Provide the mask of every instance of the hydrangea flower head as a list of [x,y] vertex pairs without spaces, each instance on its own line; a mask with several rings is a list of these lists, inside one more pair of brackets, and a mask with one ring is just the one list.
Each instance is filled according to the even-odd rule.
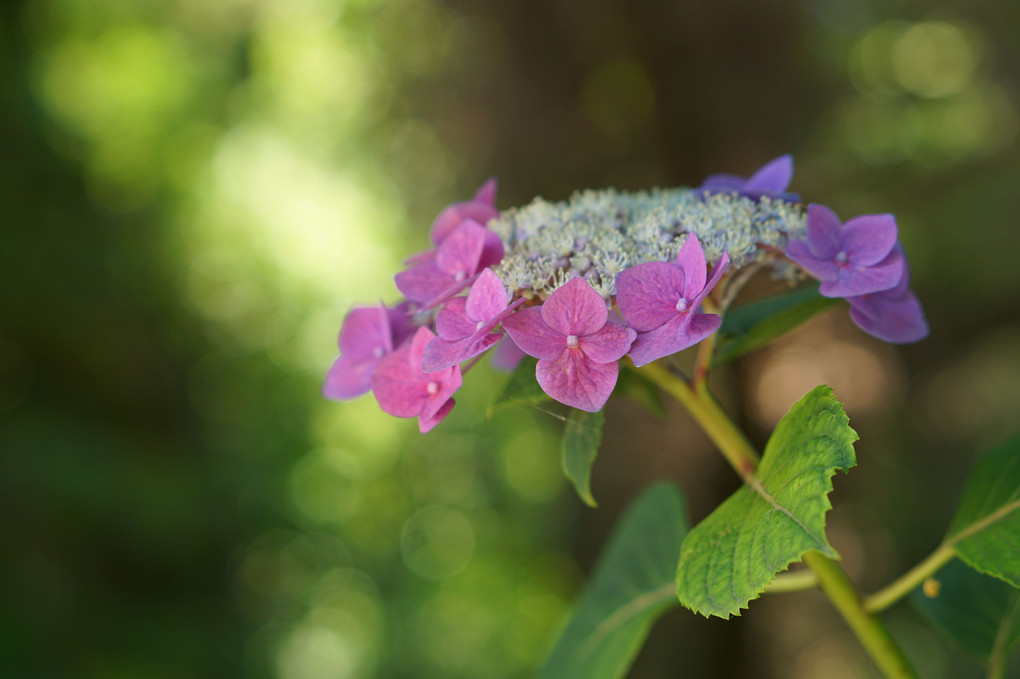
[[424,351],[423,368],[427,373],[453,366],[482,353],[498,342],[503,335],[491,331],[525,299],[521,298],[509,305],[509,296],[503,282],[488,267],[480,275],[472,287],[467,297],[455,297],[447,302],[436,317],[436,331],[438,336],[429,343]]
[[728,255],[724,253],[708,280],[705,255],[696,235],[691,234],[686,239],[674,263],[647,262],[628,269],[617,276],[617,303],[628,324],[639,333],[629,353],[637,367],[697,344],[717,330],[722,323],[719,315],[696,313],[702,302],[718,282],[729,261]]
[[438,246],[446,237],[464,221],[471,220],[484,226],[492,219],[497,218],[499,213],[495,206],[497,187],[496,178],[491,178],[478,189],[472,200],[451,204],[442,210],[433,222],[431,230],[431,239],[434,245]]
[[397,417],[418,417],[420,432],[426,433],[436,426],[452,409],[455,403],[452,395],[462,384],[462,377],[459,365],[426,374],[422,369],[422,358],[426,346],[435,336],[428,328],[420,327],[411,340],[381,360],[375,369],[371,380],[372,390],[382,410]]
[[792,155],[787,154],[772,160],[758,170],[749,179],[730,174],[713,174],[706,178],[699,189],[711,193],[734,193],[757,201],[765,196],[781,199],[788,202],[799,202],[799,195],[786,192],[792,179],[794,167]]
[[345,318],[339,336],[338,342],[341,353],[328,372],[322,390],[327,399],[346,400],[354,398],[370,391],[372,374],[379,362],[410,336],[409,319],[406,308],[389,309],[381,304],[377,306],[352,309]]
[[929,328],[920,304],[916,296],[909,288],[909,267],[904,265],[903,274],[899,283],[894,287],[888,290],[847,298],[850,308],[850,315],[855,324],[866,332],[878,338],[891,343],[913,343],[928,336]]
[[396,275],[395,280],[398,289],[409,299],[421,303],[425,309],[435,306],[471,284],[476,273],[487,266],[495,265],[502,258],[503,248],[497,236],[473,220],[466,220],[456,227],[440,244],[435,252],[419,259],[408,269]]
[[551,397],[564,404],[590,412],[596,412],[604,406],[617,382],[619,367],[618,362],[627,352],[636,336],[635,331],[610,320],[605,300],[584,278],[574,277],[556,290],[541,306],[525,308],[504,319],[502,324],[514,341],[525,353],[539,359],[536,368],[536,376],[540,386]]
[[808,206],[807,240],[791,241],[785,250],[787,256],[822,281],[820,291],[822,295],[830,297],[850,297],[878,292],[892,288],[902,279],[905,263],[903,255],[895,246],[897,242],[897,224],[892,214],[866,215],[856,217],[843,224],[832,210],[822,205],[812,204]]

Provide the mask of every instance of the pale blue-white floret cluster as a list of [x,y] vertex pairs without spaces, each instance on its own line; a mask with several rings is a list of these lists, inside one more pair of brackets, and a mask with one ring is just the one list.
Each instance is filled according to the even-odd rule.
[[[696,189],[678,188],[629,193],[611,189],[576,192],[569,200],[553,203],[537,197],[530,205],[501,212],[488,226],[504,241],[505,257],[494,269],[511,290],[545,298],[573,276],[584,276],[606,300],[615,294],[615,276],[629,267],[652,261],[673,261],[689,232],[697,234],[708,260],[713,263],[728,251],[734,270],[758,261],[773,261],[764,245],[782,250],[790,239],[804,239],[806,232],[806,213],[800,205],[764,196],[759,202],[730,192],[710,195]],[[792,279],[800,275],[796,268],[776,266],[776,275]]]

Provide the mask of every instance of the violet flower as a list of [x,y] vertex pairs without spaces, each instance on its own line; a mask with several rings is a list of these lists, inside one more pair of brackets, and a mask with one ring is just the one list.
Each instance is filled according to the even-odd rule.
[[767,163],[747,179],[733,174],[714,174],[707,177],[699,188],[711,194],[732,192],[756,201],[765,196],[795,203],[800,201],[799,194],[785,192],[792,179],[794,167],[792,155],[786,154]]
[[850,305],[850,315],[855,324],[869,334],[891,343],[912,343],[925,338],[929,333],[929,328],[920,304],[916,296],[909,288],[909,267],[905,265],[900,282],[891,289],[875,293],[848,297],[847,301]]
[[491,331],[525,299],[521,298],[508,306],[509,296],[502,280],[487,267],[480,275],[472,287],[467,297],[456,297],[448,301],[437,315],[436,322],[437,337],[431,341],[425,349],[422,366],[424,371],[429,373],[453,366],[482,353],[498,342],[503,335]]
[[648,262],[626,269],[616,277],[617,303],[628,324],[639,333],[629,353],[636,366],[642,366],[697,344],[717,330],[722,323],[719,315],[696,313],[701,303],[718,282],[729,261],[728,253],[724,253],[707,281],[707,265],[703,250],[696,235],[692,233],[687,236],[675,262]]
[[897,224],[892,214],[864,215],[856,217],[843,224],[832,210],[820,204],[810,204],[807,210],[807,241],[791,241],[786,248],[786,255],[821,281],[820,294],[829,297],[848,297],[873,293],[894,288],[902,278],[905,260],[900,250],[895,247],[897,240]]
[[420,433],[426,433],[436,426],[452,409],[455,403],[451,395],[462,385],[462,377],[459,365],[428,374],[421,369],[423,352],[426,346],[435,336],[427,327],[418,329],[410,342],[405,344],[381,360],[372,376],[372,389],[381,409],[389,414],[399,417],[418,417]]
[[[476,273],[487,266],[494,265],[503,257],[503,245],[494,234],[472,220],[466,220],[458,226],[444,239],[433,255],[423,258],[408,269],[395,275],[396,286],[408,299],[422,303],[422,310],[434,307],[471,284]],[[491,237],[495,237],[497,246],[491,243]]]
[[617,381],[619,369],[618,360],[626,354],[636,336],[633,330],[608,320],[608,310],[604,298],[582,277],[575,277],[554,291],[540,307],[526,308],[504,319],[503,326],[515,342],[525,353],[539,359],[536,368],[536,376],[540,386],[550,397],[569,406],[590,412],[599,411],[609,398]]
[[[490,220],[498,217],[499,213],[495,206],[497,183],[495,178],[490,178],[478,189],[472,200],[451,204],[442,210],[433,222],[430,234],[433,245],[437,247],[459,226],[466,221],[473,221],[484,227]],[[493,266],[501,260],[503,253],[502,242],[496,234],[487,230],[486,232],[482,258],[486,266]],[[429,250],[411,256],[405,260],[405,264],[411,265],[430,260],[435,255],[435,250]]]
[[503,372],[513,372],[517,367],[526,355],[517,345],[509,334],[505,333],[500,341],[495,345],[490,362],[490,366],[495,370]]
[[338,342],[341,353],[328,372],[321,392],[328,398],[338,400],[348,400],[368,392],[371,388],[372,374],[379,362],[410,336],[411,330],[406,304],[392,310],[383,305],[351,309],[345,318],[339,336]]

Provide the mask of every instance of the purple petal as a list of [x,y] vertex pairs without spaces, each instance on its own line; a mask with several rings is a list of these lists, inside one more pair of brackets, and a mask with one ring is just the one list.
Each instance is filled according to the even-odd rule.
[[596,332],[579,338],[579,345],[588,358],[597,363],[607,363],[617,361],[626,355],[637,335],[633,329],[615,323],[609,322]]
[[490,177],[476,192],[473,199],[476,202],[483,203],[490,206],[495,207],[497,188],[497,181],[495,177]]
[[420,312],[430,310],[444,303],[451,298],[458,294],[472,285],[477,277],[477,275],[473,275],[459,281],[453,282],[447,287],[439,291],[430,299],[420,302],[418,310]]
[[434,260],[437,252],[433,249],[417,253],[406,258],[403,263],[409,266],[421,263],[427,261]]
[[476,324],[466,314],[467,299],[463,297],[456,297],[447,301],[437,315],[436,320],[436,331],[438,336],[448,341],[457,341],[472,336],[476,331]]
[[640,367],[663,357],[671,355],[697,344],[717,330],[721,324],[721,318],[714,314],[696,314],[688,319],[689,314],[681,314],[667,323],[649,332],[639,334],[629,353],[636,366]]
[[827,297],[848,297],[874,293],[895,288],[902,278],[905,260],[903,255],[894,250],[878,265],[867,267],[861,267],[850,265],[839,267],[839,275],[837,281],[824,281],[819,288],[820,293]]
[[459,365],[454,367],[427,374],[431,381],[426,383],[427,398],[420,413],[421,417],[427,419],[434,418],[437,414],[451,398],[454,393],[462,386],[462,375]]
[[541,359],[550,360],[556,360],[566,347],[566,339],[564,335],[551,328],[544,322],[541,307],[529,307],[516,312],[502,320],[503,327],[512,338],[515,344],[528,355]]
[[392,343],[393,347],[398,347],[411,337],[416,331],[411,314],[415,311],[416,305],[410,302],[405,301],[387,312],[392,333]]
[[508,333],[503,335],[503,340],[496,345],[491,358],[490,364],[495,370],[503,372],[512,372],[520,363],[523,358],[526,355],[516,344]]
[[423,415],[419,417],[419,427],[420,433],[424,434],[430,431],[441,421],[446,417],[453,408],[455,404],[455,400],[451,398],[444,403],[436,412],[429,417]]
[[929,328],[920,304],[915,295],[908,291],[904,296],[896,298],[887,298],[884,293],[848,298],[851,318],[860,328],[874,336],[891,343],[909,343],[921,340],[929,334]]
[[817,278],[823,281],[835,281],[839,275],[839,268],[833,261],[820,259],[813,256],[807,241],[791,241],[785,250],[786,256]]
[[389,414],[399,417],[413,417],[420,413],[428,397],[426,378],[420,369],[414,370],[408,359],[412,344],[406,344],[381,360],[372,375],[372,390],[381,409]]
[[429,260],[415,265],[408,269],[397,274],[394,278],[397,287],[404,296],[413,301],[422,302],[428,301],[441,294],[454,283],[454,277],[439,269],[435,260]]
[[478,269],[495,266],[500,263],[504,255],[504,247],[502,241],[497,234],[490,230],[486,229],[483,248],[477,267]]
[[540,308],[543,319],[547,325],[564,335],[580,336],[590,334],[600,329],[606,324],[608,317],[608,308],[602,296],[594,290],[588,281],[581,277],[574,277],[553,292]]
[[440,270],[453,277],[456,282],[475,273],[484,247],[486,230],[476,222],[468,219],[455,228],[442,242],[437,251],[436,264]]
[[342,354],[333,364],[327,374],[322,390],[323,395],[328,398],[336,400],[348,400],[366,393],[371,390],[373,372],[380,361],[379,357],[372,356],[360,358],[352,358],[347,354]]
[[508,294],[502,281],[491,269],[486,268],[480,275],[473,285],[467,298],[466,309],[467,318],[475,322],[485,322],[502,312],[508,305]]
[[440,337],[433,339],[425,348],[422,361],[422,368],[425,373],[430,373],[452,367],[478,355],[495,345],[504,336],[500,334],[481,332],[458,341],[448,341]]
[[610,396],[617,381],[619,366],[618,362],[598,363],[588,360],[584,353],[576,349],[571,349],[563,352],[562,356],[556,361],[540,360],[536,367],[536,376],[540,386],[547,394],[556,400],[569,406],[590,412],[600,411]]
[[383,305],[372,307],[361,307],[352,309],[344,319],[338,341],[339,347],[342,353],[351,355],[351,358],[370,356],[377,353],[380,348],[387,354],[393,348],[391,331],[387,309]]
[[648,262],[631,267],[616,276],[617,303],[628,324],[637,331],[648,331],[662,325],[678,314],[677,305],[684,289],[685,275],[679,267],[663,262]]
[[749,178],[744,186],[744,191],[753,192],[785,192],[791,181],[794,169],[792,155],[786,154],[771,161],[762,167]]
[[730,260],[728,252],[724,252],[719,261],[717,262],[707,283],[703,290],[691,301],[690,306],[691,310],[695,312],[702,302],[718,283],[725,271]]
[[846,222],[842,232],[842,250],[846,253],[848,262],[860,266],[870,266],[878,263],[888,256],[897,241],[897,226],[894,216],[889,213],[879,215],[865,215],[856,217]]
[[682,296],[690,300],[694,299],[705,287],[707,266],[703,250],[695,233],[688,233],[674,263],[684,272],[684,283],[682,289]]
[[842,239],[842,224],[837,215],[828,207],[818,204],[809,204],[807,214],[807,238],[811,255],[817,259],[826,260],[833,259],[840,250]]
[[747,180],[743,177],[736,175],[724,173],[709,175],[703,182],[700,188],[708,191],[712,193],[723,192],[740,192],[744,187]]

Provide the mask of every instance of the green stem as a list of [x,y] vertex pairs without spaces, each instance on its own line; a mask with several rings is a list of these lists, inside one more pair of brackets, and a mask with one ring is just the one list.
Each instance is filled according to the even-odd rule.
[[[847,575],[837,563],[816,552],[808,551],[804,556],[804,563],[816,574],[820,586],[885,676],[894,679],[906,679],[917,678],[915,673],[881,621],[865,608],[864,602]],[[641,368],[643,373],[684,405],[745,483],[751,480],[760,458],[753,446],[706,389],[696,391],[684,380],[674,375],[661,365],[653,363]]]
[[943,544],[923,561],[885,587],[865,599],[865,606],[869,611],[876,612],[887,608],[919,586],[948,562],[955,557],[955,552],[951,545]]
[[817,587],[819,583],[817,575],[813,572],[809,570],[801,570],[799,571],[782,573],[776,576],[765,588],[765,593],[779,593],[801,591]]

